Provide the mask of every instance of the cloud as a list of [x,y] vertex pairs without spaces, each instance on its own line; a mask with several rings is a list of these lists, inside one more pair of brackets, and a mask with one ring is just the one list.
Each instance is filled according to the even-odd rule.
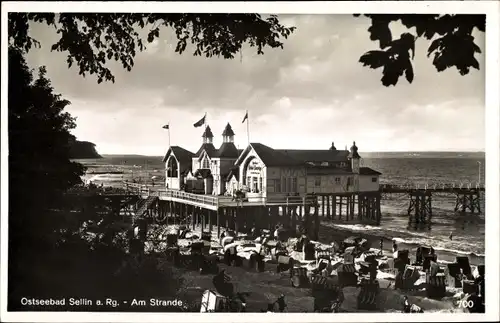
[[[67,69],[64,53],[50,53],[50,45],[58,39],[52,29],[39,25],[32,27],[32,35],[41,41],[43,49],[31,51],[28,62],[33,66],[45,64],[55,89],[73,102],[70,111],[78,117],[78,136],[95,142],[105,152],[142,151],[150,153],[165,149],[165,132],[154,128],[167,121],[172,122],[172,138],[196,151],[200,141],[197,131],[191,126],[207,111],[211,128],[218,133],[228,121],[232,123],[242,146],[246,145],[246,126],[240,123],[246,109],[250,112],[251,140],[261,141],[272,146],[327,147],[333,139],[341,147],[356,140],[362,150],[467,149],[484,149],[484,55],[478,56],[482,71],[472,71],[468,76],[461,76],[453,69],[438,74],[427,56],[428,41],[421,39],[417,40],[414,64],[415,76],[413,84],[409,84],[402,78],[396,87],[382,87],[380,80],[382,71],[365,68],[358,61],[359,57],[368,50],[375,49],[378,44],[369,40],[369,20],[348,15],[284,15],[279,17],[284,24],[297,26],[297,30],[285,43],[284,49],[266,49],[264,55],[257,55],[254,49],[247,47],[233,60],[214,58],[192,57],[190,48],[182,55],[176,54],[174,33],[170,30],[162,30],[160,39],[137,56],[131,73],[126,71],[116,64],[111,65],[117,82],[98,85],[93,77],[81,78],[75,69]],[[405,30],[400,24],[392,24],[392,30],[395,37]],[[484,49],[484,34],[475,34],[478,45]]]

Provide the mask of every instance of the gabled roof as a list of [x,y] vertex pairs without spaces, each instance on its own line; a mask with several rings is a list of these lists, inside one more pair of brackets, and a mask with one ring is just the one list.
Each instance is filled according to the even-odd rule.
[[243,152],[238,158],[236,162],[238,164],[249,152],[251,147],[253,149],[262,161],[266,166],[298,166],[303,165],[303,163],[294,159],[279,151],[267,146],[260,143],[251,143]]
[[375,170],[371,168],[367,167],[360,167],[360,175],[381,175],[382,173]]
[[347,161],[347,156],[349,155],[349,151],[345,150],[297,150],[281,149],[277,151],[279,151],[296,160],[300,161],[304,163],[309,162],[338,162]]
[[191,159],[195,156],[195,154],[179,146],[171,146],[167,152],[165,156],[162,161],[164,162],[168,161],[167,160],[171,153],[175,156],[179,163],[183,164],[187,163],[191,163]]
[[212,143],[205,143],[201,145],[201,146],[194,156],[192,157],[200,157],[203,151],[205,150],[207,153],[209,157],[216,157],[217,153],[217,150]]
[[227,174],[226,178],[227,180],[232,179],[230,178],[234,175],[237,180],[239,180],[239,167],[234,167],[230,170],[229,174]]
[[235,135],[233,130],[232,129],[231,125],[228,122],[222,134],[222,136],[233,136]]
[[238,158],[239,155],[238,150],[234,144],[235,143],[229,142],[224,142],[220,147],[216,156],[220,158]]
[[207,178],[211,178],[212,176],[210,169],[198,169],[193,175],[196,177],[200,177],[204,179]]

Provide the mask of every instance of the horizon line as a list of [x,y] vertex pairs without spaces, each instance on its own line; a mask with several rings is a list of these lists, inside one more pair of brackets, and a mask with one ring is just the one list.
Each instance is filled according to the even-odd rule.
[[[410,150],[406,151],[360,151],[361,155],[363,153],[375,154],[373,153],[383,153],[387,154],[392,153],[469,153],[467,154],[474,153],[483,153],[483,154],[487,153],[483,150],[473,151],[447,151],[437,150],[419,151],[417,150],[413,151]],[[116,156],[135,156],[156,157],[160,157],[164,155],[150,155],[144,154],[124,153],[99,153],[99,155]]]

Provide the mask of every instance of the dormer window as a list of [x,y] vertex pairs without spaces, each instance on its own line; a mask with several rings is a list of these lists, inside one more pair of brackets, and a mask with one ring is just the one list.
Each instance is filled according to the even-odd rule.
[[327,162],[323,162],[322,161],[321,166],[329,166],[329,163]]

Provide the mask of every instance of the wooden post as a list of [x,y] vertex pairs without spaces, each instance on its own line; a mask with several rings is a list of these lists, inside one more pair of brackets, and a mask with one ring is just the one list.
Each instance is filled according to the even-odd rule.
[[217,232],[217,238],[219,238],[221,233],[220,230],[220,210],[221,209],[217,208],[216,213]]
[[319,240],[319,236],[320,222],[318,215],[319,211],[318,213],[319,206],[316,204],[314,207],[314,238],[316,241]]
[[236,208],[233,210],[233,214],[234,226],[236,235],[238,234],[239,230],[239,225],[238,212],[238,208]]
[[343,210],[342,211],[343,205],[343,196],[341,196],[343,195],[339,196],[339,220],[342,220]]
[[378,193],[376,199],[376,209],[377,221],[377,225],[379,225],[381,221],[381,195],[382,194]]
[[330,197],[328,194],[326,197],[326,217],[325,214],[325,204],[324,206],[325,200],[325,196],[323,196],[323,207],[322,212],[323,217],[331,219],[330,201]]
[[337,195],[332,195],[332,210],[332,214],[331,218],[335,220],[337,217]]
[[212,231],[212,214],[213,216],[212,210],[207,209],[206,212],[206,213],[208,217],[208,227],[210,234]]
[[354,219],[355,213],[356,197],[357,197],[356,193],[353,193],[352,197],[351,210],[351,218]]
[[321,216],[324,218],[328,218],[330,217],[329,206],[329,199],[328,195],[322,195],[321,198]]

